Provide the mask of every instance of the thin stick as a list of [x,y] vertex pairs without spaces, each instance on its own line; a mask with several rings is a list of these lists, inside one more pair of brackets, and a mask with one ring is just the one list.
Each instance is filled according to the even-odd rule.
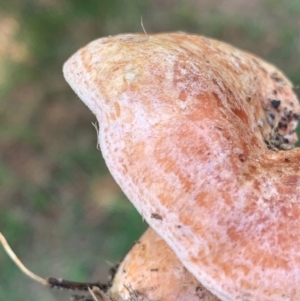
[[92,289],[90,288],[88,288],[89,292],[95,301],[99,301],[97,297],[95,295]]
[[100,125],[97,125],[97,121],[96,120],[94,124],[92,121],[92,124],[96,131],[97,135],[97,143],[96,147],[98,151],[99,150],[101,151],[99,140],[99,128],[98,126]]
[[111,301],[112,299],[110,298],[102,291],[97,287],[91,287],[93,288],[88,288],[88,290],[90,294],[95,301]]
[[42,284],[43,285],[48,286],[49,284],[47,280],[40,277],[35,274],[26,268],[23,264],[12,250],[2,233],[0,231],[0,242],[6,252],[12,260],[23,273],[30,278]]
[[23,273],[30,278],[39,283],[45,286],[49,286],[52,288],[59,288],[68,289],[72,290],[85,291],[92,287],[96,287],[100,290],[107,290],[107,284],[102,284],[97,282],[93,283],[89,283],[70,281],[62,279],[59,279],[52,277],[45,279],[38,276],[26,268],[16,255],[12,250],[7,241],[0,231],[0,243],[3,247],[6,252],[12,260]]

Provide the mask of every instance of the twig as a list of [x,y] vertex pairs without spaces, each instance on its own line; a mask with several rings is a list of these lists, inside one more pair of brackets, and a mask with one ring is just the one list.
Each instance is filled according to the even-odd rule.
[[86,282],[80,282],[70,281],[62,279],[59,279],[51,277],[49,278],[48,279],[48,285],[49,285],[54,288],[58,288],[81,291],[87,291],[91,288],[96,287],[103,291],[105,291],[109,288],[108,287],[106,284],[102,284],[97,282],[92,283]]
[[91,287],[93,288],[88,288],[90,294],[93,298],[96,301],[111,301],[111,299],[101,290],[97,287]]
[[92,121],[92,124],[96,131],[97,135],[97,145],[96,146],[97,150],[101,150],[99,140],[99,130],[98,126],[100,125],[97,125],[97,121],[96,120],[94,124]]
[[4,249],[9,256],[12,260],[23,273],[30,278],[37,282],[38,282],[43,285],[48,286],[49,284],[47,280],[38,276],[26,268],[16,255],[12,250],[2,233],[0,231],[0,241]]
[[25,267],[24,265],[12,250],[7,241],[0,231],[0,242],[6,252],[19,269],[27,276],[37,282],[45,286],[49,286],[52,288],[60,288],[72,290],[85,291],[89,290],[90,288],[97,287],[100,291],[105,291],[109,288],[107,284],[102,284],[97,282],[93,283],[89,283],[70,281],[62,279],[58,279],[50,276],[47,280],[38,276]]

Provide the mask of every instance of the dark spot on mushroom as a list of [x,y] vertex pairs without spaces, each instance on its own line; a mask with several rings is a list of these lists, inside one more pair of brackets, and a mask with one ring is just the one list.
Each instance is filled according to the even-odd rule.
[[163,219],[160,215],[156,213],[152,213],[151,215],[151,219],[152,218],[159,220],[162,220]]
[[278,109],[281,103],[281,101],[279,100],[271,100],[271,102],[272,106],[276,109]]
[[291,161],[289,157],[285,157],[285,162],[290,162]]
[[223,128],[216,126],[215,128],[221,131],[223,130]]
[[181,225],[177,225],[177,227],[179,230],[182,226]]
[[288,110],[285,106],[284,111],[284,116],[288,119],[286,120],[291,121],[293,118],[293,114],[292,110]]
[[196,287],[196,296],[201,300],[203,300],[205,296],[205,289],[201,286],[200,285]]
[[284,143],[288,144],[289,143],[289,139],[285,138],[284,137],[284,141],[283,139]]
[[153,268],[149,271],[154,272],[156,272],[160,270],[157,268]]
[[277,90],[273,90],[273,94],[276,95],[277,95]]
[[239,154],[238,157],[241,162],[245,162],[246,158],[243,154]]
[[126,271],[127,270],[123,269],[123,273],[126,273]]
[[278,128],[283,129],[287,129],[287,127],[288,125],[284,123],[280,122],[279,121]]
[[250,102],[252,98],[248,96],[247,98],[246,96],[246,100],[249,102]]
[[294,103],[292,102],[289,103],[291,104],[289,105],[294,106]]
[[295,113],[291,116],[295,119],[298,120],[300,119],[300,115],[299,115]]

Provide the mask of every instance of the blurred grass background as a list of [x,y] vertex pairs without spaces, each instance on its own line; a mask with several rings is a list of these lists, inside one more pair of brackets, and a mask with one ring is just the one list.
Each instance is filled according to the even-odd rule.
[[[102,36],[128,32],[142,32],[141,17],[148,33],[178,30],[215,37],[252,52],[270,61],[284,70],[297,87],[300,83],[300,0],[229,0],[225,1],[211,0],[86,0],[0,0],[0,229],[6,236],[13,248],[26,265],[41,276],[52,276],[81,281],[105,281],[111,263],[116,263],[145,229],[146,225],[123,195],[108,173],[100,152],[96,150],[96,133],[91,123],[95,118],[79,100],[64,81],[61,70],[63,62],[75,51],[90,41]],[[57,292],[40,286],[21,274],[0,248],[0,300],[41,300],[45,301],[68,300],[70,294],[66,292]]]

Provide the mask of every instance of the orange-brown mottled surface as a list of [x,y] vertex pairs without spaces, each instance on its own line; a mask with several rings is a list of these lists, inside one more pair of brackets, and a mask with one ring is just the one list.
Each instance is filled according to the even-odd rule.
[[[126,35],[101,39],[91,43],[71,57],[64,66],[64,74],[71,87],[95,114],[100,124],[99,139],[102,152],[111,173],[131,201],[147,221],[172,249],[185,267],[208,289],[222,300],[254,300],[267,301],[300,300],[300,184],[300,150],[292,149],[297,139],[295,132],[300,112],[299,104],[292,90],[292,86],[280,71],[256,57],[220,42],[197,36],[185,34],[162,34],[158,35]],[[152,218],[158,215],[160,219]]]
[[161,237],[159,237],[150,227],[146,232],[133,247],[120,265],[116,274],[109,294],[113,300],[117,299],[126,300],[132,300],[132,294],[137,295],[139,300],[188,301],[218,301],[218,299],[202,286],[184,267],[170,248]]

